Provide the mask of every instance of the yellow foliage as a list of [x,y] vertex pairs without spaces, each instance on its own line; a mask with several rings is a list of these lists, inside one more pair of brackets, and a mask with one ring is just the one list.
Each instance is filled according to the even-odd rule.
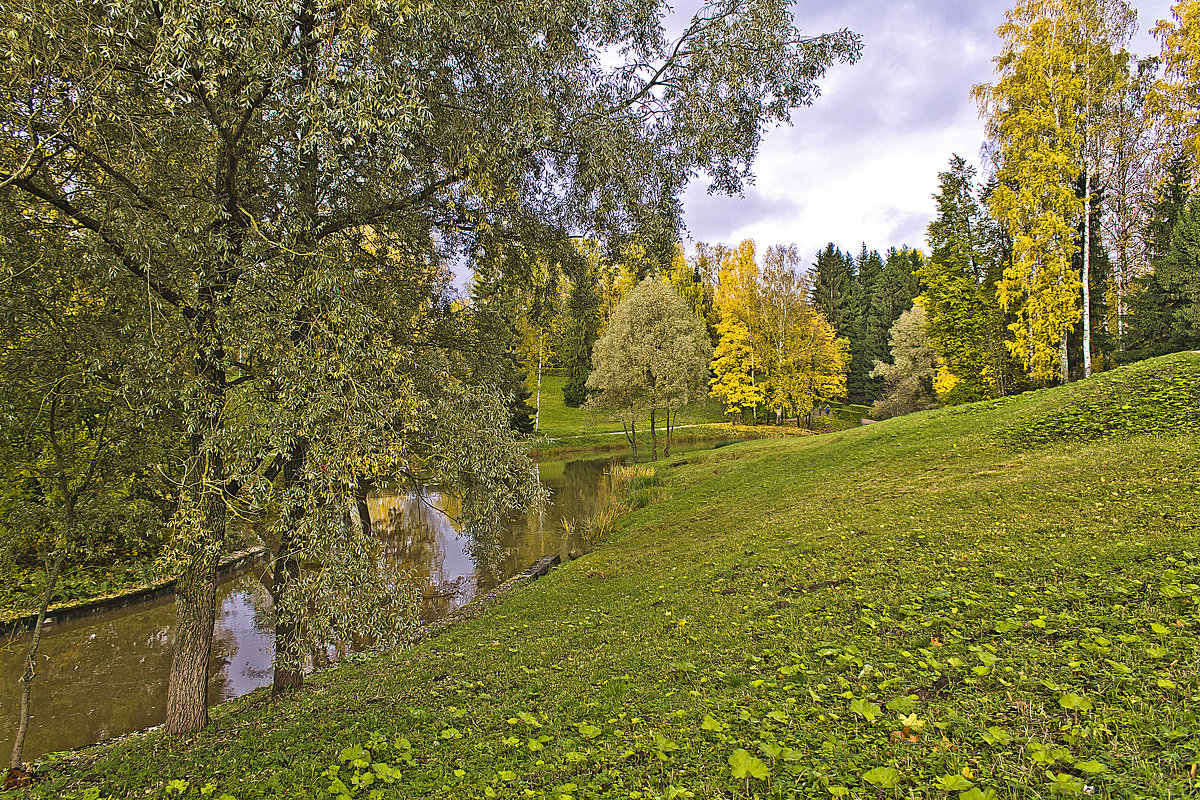
[[934,379],[934,388],[940,401],[944,404],[948,404],[951,393],[959,382],[958,377],[953,374],[944,362],[939,359],[936,373]]
[[1200,164],[1200,105],[1196,99],[1197,87],[1200,83],[1200,0],[1181,0],[1172,7],[1172,20],[1161,20],[1152,32],[1162,44],[1163,75],[1147,98],[1147,108],[1162,128],[1163,138],[1180,144],[1194,172]]

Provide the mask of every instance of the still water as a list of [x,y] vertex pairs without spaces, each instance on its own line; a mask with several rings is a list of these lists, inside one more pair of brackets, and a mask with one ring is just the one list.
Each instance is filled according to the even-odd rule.
[[[78,748],[103,739],[158,724],[163,720],[167,678],[171,659],[175,610],[172,600],[127,609],[45,629],[38,655],[38,675],[33,687],[32,716],[25,746],[26,760],[47,752]],[[564,558],[585,544],[564,530],[561,520],[582,521],[599,509],[608,494],[607,467],[628,457],[626,453],[539,463],[540,478],[553,494],[545,511],[512,521],[502,539],[503,561],[495,571],[481,570],[467,553],[467,542],[438,508],[453,511],[451,498],[429,493],[424,503],[402,495],[383,495],[371,499],[372,520],[383,543],[383,563],[398,572],[404,570],[418,580],[425,599],[421,614],[427,622],[444,616],[479,594],[486,592],[547,554],[557,554]],[[273,645],[270,595],[260,580],[265,567],[259,566],[220,587],[209,686],[210,704],[237,697],[271,682]],[[24,638],[0,644],[0,753],[9,753],[16,728],[21,660],[28,643]]]

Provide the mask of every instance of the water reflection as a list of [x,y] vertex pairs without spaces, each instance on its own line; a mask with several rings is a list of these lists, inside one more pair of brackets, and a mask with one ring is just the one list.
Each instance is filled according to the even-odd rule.
[[[37,677],[32,688],[32,714],[25,749],[27,759],[54,750],[73,749],[106,738],[160,723],[163,719],[167,677],[172,654],[175,608],[170,601],[47,628],[37,656]],[[211,704],[243,694],[270,680],[273,649],[269,621],[269,596],[253,571],[221,586],[218,594],[219,609],[210,668],[209,699]],[[11,749],[19,700],[19,678],[26,641],[23,637],[0,650],[0,749]]]
[[[101,739],[161,723],[173,643],[174,603],[167,601],[48,628],[43,634],[32,698],[33,715],[24,751],[28,760],[47,752],[81,747]],[[541,479],[553,494],[542,514],[526,514],[509,521],[501,542],[502,562],[493,570],[480,569],[470,555],[470,542],[456,530],[452,521],[459,515],[455,497],[431,491],[423,499],[385,494],[370,499],[371,513],[380,537],[385,568],[416,581],[424,598],[422,620],[436,620],[521,571],[546,554],[557,554],[564,559],[587,544],[561,524],[586,519],[601,507],[609,491],[606,469],[626,454],[540,463]],[[272,681],[273,643],[270,594],[263,586],[261,566],[221,586],[209,682],[210,704],[241,695]],[[28,642],[23,637],[0,648],[0,753],[9,753],[15,733],[22,657]]]

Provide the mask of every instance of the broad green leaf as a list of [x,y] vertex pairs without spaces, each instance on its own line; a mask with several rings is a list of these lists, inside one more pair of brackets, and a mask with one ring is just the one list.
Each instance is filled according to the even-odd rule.
[[992,726],[987,729],[983,736],[984,741],[990,745],[1008,745],[1012,740],[1011,735],[1004,729],[996,726]]
[[894,788],[898,786],[903,779],[902,773],[898,770],[894,768],[880,766],[872,769],[866,772],[861,776],[864,781],[881,788]]
[[977,787],[964,792],[959,795],[959,800],[994,800],[997,796],[995,790],[989,789],[982,791]]
[[955,774],[949,774],[941,777],[937,779],[937,786],[944,791],[963,791],[968,790],[974,787],[973,783],[961,775]]
[[1067,692],[1060,697],[1059,702],[1060,706],[1065,709],[1075,711],[1088,711],[1093,708],[1093,704],[1091,700],[1071,692]]
[[765,781],[770,774],[768,766],[762,761],[744,749],[738,748],[730,756],[728,760],[731,768],[733,777],[739,779],[744,779],[750,777]]
[[864,699],[856,699],[851,702],[850,707],[850,711],[865,718],[872,723],[881,712],[880,707]]

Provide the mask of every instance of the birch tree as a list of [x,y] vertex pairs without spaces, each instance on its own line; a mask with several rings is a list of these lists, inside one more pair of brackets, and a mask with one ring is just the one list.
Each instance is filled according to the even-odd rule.
[[719,322],[717,326],[718,340],[712,365],[713,376],[710,381],[711,394],[726,405],[725,414],[743,416],[746,409],[756,409],[765,399],[761,386],[756,385],[754,377],[754,356],[747,327],[739,321]]
[[787,246],[777,245],[767,249],[760,278],[760,288],[757,293],[759,326],[766,373],[770,376],[766,391],[767,401],[775,408],[776,424],[782,424],[785,406],[795,391],[793,368],[801,363],[789,357],[795,330],[800,324],[800,318],[806,311],[806,302],[810,289],[803,277],[796,272],[801,259],[795,245]]
[[[1102,109],[1111,86],[1115,59],[1112,49],[1128,40],[1134,18],[1125,0],[1023,0],[1007,13],[1007,21],[997,30],[1003,45],[997,60],[998,83],[977,85],[972,91],[987,121],[988,134],[997,141],[997,186],[989,201],[992,212],[1012,238],[1012,260],[998,286],[1002,307],[1016,315],[1012,353],[1027,367],[1032,381],[1070,380],[1066,336],[1083,316],[1085,373],[1091,372],[1090,294],[1090,221],[1093,174],[1101,162]],[[1082,275],[1073,274],[1072,257],[1080,245],[1084,253]],[[1078,178],[1083,177],[1083,196],[1075,189]],[[1082,226],[1082,245],[1075,232]]]
[[[1200,101],[1196,96],[1196,87],[1200,82],[1200,0],[1180,0],[1172,6],[1171,19],[1161,21],[1152,32],[1161,44],[1162,75],[1147,98],[1148,107],[1160,132],[1160,138],[1184,152],[1193,180],[1200,165]],[[1162,149],[1163,173],[1167,162],[1177,154],[1172,146]]]

